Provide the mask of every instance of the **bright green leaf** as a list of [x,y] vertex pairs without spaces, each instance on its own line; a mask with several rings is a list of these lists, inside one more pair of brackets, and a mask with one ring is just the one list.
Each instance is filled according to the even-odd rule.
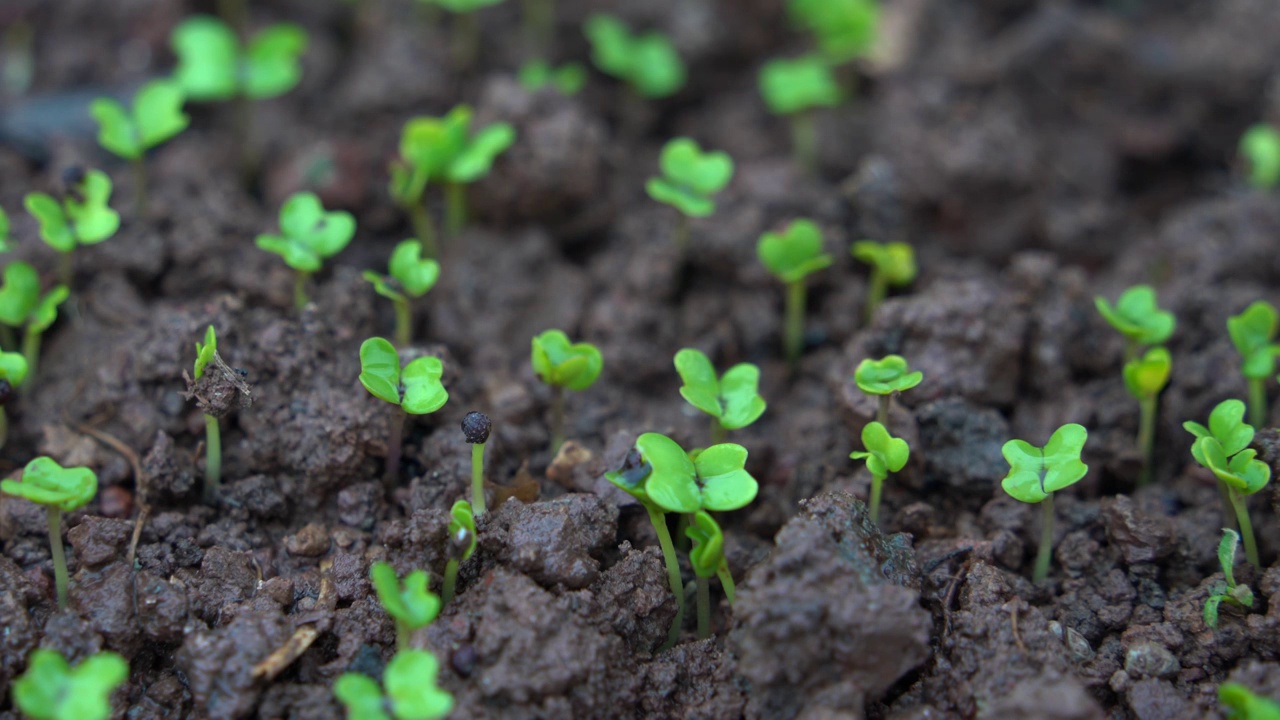
[[195,344],[197,356],[194,366],[194,378],[198,380],[202,377],[207,366],[213,359],[217,352],[217,341],[215,329],[213,325],[208,325],[203,343],[198,341]]
[[718,419],[725,429],[738,429],[752,424],[766,410],[766,402],[758,395],[759,370],[755,365],[744,363],[732,367],[718,380],[714,368],[706,355],[696,349],[686,348],[676,354],[674,364],[684,384],[680,389],[681,395],[694,407]]
[[534,371],[545,384],[577,391],[585,390],[595,382],[603,369],[603,358],[596,346],[584,342],[571,344],[566,334],[559,330],[548,330],[533,338],[531,349],[531,360]]
[[421,258],[422,246],[418,240],[411,239],[400,242],[394,249],[389,262],[390,275],[396,279],[407,294],[415,298],[423,296],[435,286],[440,274],[440,265],[436,260]]
[[42,456],[31,460],[24,469],[20,481],[6,480],[0,481],[0,490],[7,494],[25,498],[37,504],[56,508],[64,512],[70,512],[84,506],[95,497],[98,487],[97,475],[87,467],[64,468],[51,458]]
[[674,46],[666,36],[656,32],[635,36],[623,22],[611,15],[599,14],[590,17],[583,26],[584,32],[592,46],[592,61],[601,71],[627,82],[641,97],[660,98],[676,93],[684,84],[686,79],[685,66]]
[[[1246,406],[1241,400],[1229,399],[1221,402],[1211,412],[1208,428],[1195,422],[1188,421],[1183,423],[1183,427],[1197,438],[1211,437],[1216,438],[1227,456],[1235,455],[1250,446],[1256,430],[1244,420]],[[1204,460],[1198,453],[1197,447],[1194,443],[1192,447],[1193,456],[1200,465],[1207,467]]]
[[1274,344],[1280,319],[1275,308],[1269,302],[1259,300],[1253,303],[1240,314],[1227,319],[1228,332],[1235,347],[1243,359],[1241,371],[1244,376],[1252,380],[1262,380],[1274,372],[1275,357],[1280,354],[1280,345]]
[[355,221],[352,215],[345,211],[325,211],[318,197],[312,192],[298,192],[287,199],[280,211],[281,235],[262,234],[257,237],[256,243],[259,248],[282,257],[289,266],[301,272],[308,273],[319,271],[324,260],[336,254],[346,247],[354,235]]
[[845,95],[830,68],[822,58],[815,55],[791,60],[778,58],[765,64],[760,73],[759,88],[770,111],[776,114],[788,115],[819,107],[835,107],[843,101]]
[[185,20],[173,30],[170,43],[179,60],[173,76],[189,98],[196,101],[226,100],[234,97],[237,91],[237,68],[239,53],[239,43],[233,30],[222,21],[209,16],[198,15]]
[[789,224],[783,232],[766,232],[760,236],[757,246],[757,255],[766,268],[785,283],[799,282],[812,273],[830,266],[833,261],[832,256],[822,251],[822,234],[816,223],[807,219],[798,219]]
[[0,352],[0,380],[8,381],[12,387],[21,385],[27,376],[29,369],[26,358],[19,352]]
[[270,26],[261,31],[250,40],[243,59],[242,76],[244,94],[251,98],[262,99],[279,96],[291,90],[300,81],[302,72],[299,61],[302,52],[306,49],[308,40],[306,32],[298,26],[286,23]]
[[[755,499],[758,491],[758,482],[744,469],[748,451],[742,446],[731,443],[722,443],[703,450],[694,461],[701,498],[699,505],[703,509],[715,511],[731,511],[745,506]],[[650,496],[654,497],[654,490],[650,487]],[[655,497],[656,503],[663,504]]]
[[909,446],[905,440],[892,437],[882,423],[872,421],[865,425],[861,433],[861,439],[865,451],[856,451],[850,454],[851,459],[864,459],[868,469],[874,477],[882,480],[888,477],[889,472],[898,472],[904,467],[909,459]]
[[685,528],[686,536],[693,542],[689,553],[690,561],[697,576],[707,578],[714,577],[725,562],[723,534],[718,524],[709,513],[700,510],[693,514],[692,522]]
[[382,337],[369,338],[362,343],[360,350],[361,371],[359,379],[363,386],[375,397],[397,405],[401,404],[400,377],[400,363],[398,355],[393,345]]
[[338,677],[333,686],[334,694],[346,709],[348,720],[394,720],[384,709],[384,700],[381,689],[376,681],[365,675],[353,672],[347,672]]
[[401,376],[404,392],[402,406],[405,412],[416,415],[433,413],[442,407],[448,400],[448,394],[440,380],[443,373],[443,365],[441,359],[434,357],[421,357],[410,362],[404,369]]
[[1143,345],[1157,345],[1166,342],[1176,328],[1176,319],[1172,313],[1159,308],[1155,289],[1148,285],[1138,285],[1126,289],[1121,295],[1114,306],[1101,296],[1095,297],[1095,305],[1099,313],[1119,332],[1131,341]]
[[850,248],[852,256],[859,261],[869,265],[882,274],[889,285],[898,287],[907,285],[915,279],[918,273],[914,250],[911,245],[901,242],[880,243],[868,240],[854,242]]
[[879,360],[865,359],[855,368],[854,381],[863,392],[874,395],[886,395],[907,390],[918,385],[923,380],[923,373],[919,371],[911,371],[904,357],[897,355],[889,355]]
[[1002,453],[1012,469],[1002,481],[1002,486],[1008,494],[1020,501],[1031,503],[1041,502],[1050,494],[1073,484],[1085,476],[1088,468],[1079,458],[1087,438],[1087,429],[1077,424],[1066,424],[1055,431],[1043,449],[1033,446],[1023,440],[1011,440],[1003,446]]
[[703,152],[694,140],[683,137],[671,140],[664,146],[660,158],[661,176],[648,179],[645,191],[656,201],[671,205],[689,217],[707,217],[715,211],[714,195],[726,187],[733,175],[734,163],[729,155],[720,151]]
[[102,651],[89,656],[73,668],[57,650],[40,648],[33,651],[29,657],[27,671],[13,683],[12,692],[15,705],[30,720],[107,720],[111,715],[110,694],[129,677],[129,664],[117,653]]
[[24,326],[40,301],[40,281],[36,269],[26,262],[10,262],[3,270],[3,284],[0,288],[0,323],[15,328]]
[[387,562],[376,562],[371,566],[370,575],[377,596],[384,609],[396,622],[411,630],[425,627],[435,620],[441,608],[441,599],[428,590],[428,577],[426,572],[422,570],[415,571],[406,576],[402,585],[393,567]]
[[398,652],[387,665],[384,674],[384,682],[393,713],[398,720],[434,720],[445,717],[453,708],[454,700],[448,692],[438,687],[437,682],[439,663],[433,655],[426,651],[410,649]]
[[1163,390],[1169,379],[1171,371],[1171,357],[1166,348],[1158,347],[1147,351],[1143,357],[1133,359],[1126,363],[1123,369],[1124,382],[1131,395],[1141,400],[1155,397]]
[[457,500],[452,506],[450,512],[451,519],[448,526],[448,532],[452,542],[463,545],[464,549],[458,559],[462,562],[469,560],[474,553],[477,545],[477,533],[473,508],[470,502],[466,500]]
[[1280,184],[1280,133],[1271,125],[1261,123],[1249,127],[1242,136],[1239,143],[1239,154],[1248,162],[1249,184],[1258,189],[1270,189]]

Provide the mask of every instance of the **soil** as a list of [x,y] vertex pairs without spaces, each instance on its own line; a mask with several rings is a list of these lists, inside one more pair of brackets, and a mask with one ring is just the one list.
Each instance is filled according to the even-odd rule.
[[[766,113],[755,85],[763,61],[806,50],[776,0],[559,1],[555,60],[587,58],[580,22],[601,8],[671,34],[690,67],[689,87],[633,117],[618,83],[595,73],[580,96],[524,92],[512,77],[523,56],[517,2],[486,10],[478,65],[453,69],[446,36],[406,0],[374,0],[359,19],[345,2],[255,0],[251,24],[296,21],[311,34],[300,88],[254,107],[253,145],[267,170],[243,185],[231,107],[198,106],[191,129],[150,156],[150,213],[132,213],[130,169],[96,149],[82,102],[100,93],[124,94],[170,67],[169,29],[213,2],[17,0],[0,9],[0,26],[34,27],[34,84],[0,111],[0,203],[12,215],[17,257],[53,276],[57,263],[20,207],[25,192],[58,188],[63,169],[84,162],[111,172],[125,224],[114,240],[75,252],[75,299],[49,334],[34,388],[13,401],[0,470],[15,471],[38,453],[98,471],[99,497],[64,522],[72,572],[70,608],[57,612],[43,513],[27,502],[0,497],[0,719],[16,718],[6,691],[34,647],[56,648],[74,661],[103,648],[125,655],[132,675],[113,698],[117,718],[341,718],[330,685],[345,670],[378,675],[394,651],[395,630],[371,593],[367,568],[375,560],[442,575],[449,505],[469,491],[470,455],[458,422],[471,409],[493,418],[487,465],[492,512],[480,518],[478,551],[461,569],[458,597],[413,642],[436,653],[459,718],[1219,718],[1215,688],[1228,679],[1280,698],[1280,492],[1273,486],[1250,499],[1265,569],[1235,568],[1258,600],[1249,612],[1224,607],[1219,629],[1206,628],[1200,610],[1220,572],[1215,555],[1223,519],[1212,479],[1192,464],[1182,420],[1203,420],[1217,401],[1246,394],[1224,320],[1259,297],[1280,303],[1280,196],[1245,189],[1233,148],[1248,123],[1280,119],[1280,6],[1269,0],[991,0],[887,2],[889,58],[858,73],[856,102],[819,114],[820,168],[808,176],[791,163],[786,123]],[[380,485],[391,411],[359,386],[358,343],[392,328],[392,308],[362,280],[410,230],[383,190],[401,124],[413,114],[441,114],[457,102],[474,103],[479,122],[513,121],[520,139],[470,195],[473,223],[445,249],[441,282],[421,303],[411,356],[442,357],[449,404],[407,426],[399,485],[389,497]],[[675,610],[655,536],[641,507],[603,480],[642,431],[666,432],[688,447],[707,442],[707,419],[681,401],[670,357],[684,345],[704,349],[718,366],[757,362],[769,411],[730,439],[747,447],[761,494],[749,508],[721,516],[738,595],[732,608],[717,591],[711,640],[696,641],[691,618],[678,645],[659,652]],[[1137,408],[1120,381],[1122,343],[1093,310],[1093,298],[1149,281],[1178,318],[1172,380],[1161,401],[1153,485],[1135,491]],[[1005,439],[1041,441],[1065,421],[1089,427],[1086,480],[1058,496],[1053,572],[1045,584],[1029,582],[1040,514],[1000,491]],[[305,187],[358,216],[357,239],[315,279],[311,305],[294,311],[290,271],[252,239],[274,228],[281,199]],[[818,220],[836,264],[812,282],[806,353],[793,375],[780,358],[781,290],[754,257],[758,234],[800,215]],[[663,141],[679,133],[733,154],[738,172],[711,219],[694,222],[687,263],[672,250],[673,212],[643,195]],[[876,408],[851,382],[858,360],[901,352],[926,380],[895,400],[889,422],[912,446],[911,464],[887,483],[879,527],[866,517],[867,473],[847,457]],[[528,367],[529,337],[554,326],[599,345],[606,363],[599,383],[568,398],[570,445],[554,460],[547,454],[549,393]],[[223,417],[224,488],[214,506],[201,503],[203,417],[183,378],[207,324],[217,326],[221,357],[249,386],[249,397],[206,386]],[[921,277],[862,323],[866,273],[846,252],[859,238],[908,239],[919,252]],[[1262,431],[1254,446],[1280,472],[1280,433]],[[301,650],[282,664],[261,663],[289,643]]]

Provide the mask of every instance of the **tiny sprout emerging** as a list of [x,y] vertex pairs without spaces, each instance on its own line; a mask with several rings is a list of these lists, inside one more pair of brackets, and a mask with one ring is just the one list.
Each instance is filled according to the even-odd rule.
[[334,694],[346,708],[349,720],[434,720],[446,717],[454,707],[453,695],[437,686],[439,663],[433,655],[426,651],[409,649],[398,652],[387,665],[383,675],[386,697],[375,680],[363,674],[351,672],[344,673],[334,682]]
[[307,46],[307,33],[294,24],[273,25],[258,32],[243,49],[234,30],[220,19],[198,15],[184,20],[172,33],[171,44],[179,61],[173,77],[189,99],[196,101],[228,100],[238,96],[256,99],[275,97],[291,90],[301,78],[300,56]]
[[1171,371],[1171,357],[1166,348],[1159,347],[1148,350],[1144,356],[1131,359],[1124,365],[1123,374],[1126,389],[1140,402],[1140,422],[1137,443],[1143,458],[1143,468],[1138,485],[1144,485],[1149,482],[1152,468],[1158,396],[1167,384]]
[[805,283],[808,275],[831,266],[832,256],[822,251],[823,235],[816,223],[807,219],[798,219],[789,224],[783,232],[765,232],[758,240],[757,255],[766,268],[787,286],[785,337],[785,350],[788,361],[794,367],[803,349],[806,296]]
[[299,192],[288,198],[282,206],[279,217],[282,235],[262,234],[257,236],[256,243],[260,249],[278,255],[297,272],[294,297],[296,306],[300,308],[307,304],[306,280],[321,268],[324,260],[335,255],[345,248],[354,235],[356,227],[354,217],[346,211],[325,211],[318,197],[312,192]]
[[923,373],[919,371],[911,371],[905,358],[898,355],[889,355],[879,360],[865,359],[861,361],[855,370],[854,379],[859,389],[868,394],[878,396],[879,400],[876,421],[887,428],[890,398],[892,394],[904,391],[919,385],[923,378]]
[[1225,400],[1212,411],[1208,428],[1193,422],[1185,422],[1183,427],[1197,437],[1192,447],[1192,454],[1197,463],[1211,471],[1219,479],[1220,489],[1224,488],[1227,502],[1236,515],[1249,562],[1256,567],[1261,567],[1245,498],[1263,489],[1270,481],[1270,466],[1256,458],[1256,451],[1248,448],[1254,436],[1254,427],[1243,422],[1244,406],[1239,400]]
[[632,35],[627,25],[613,15],[597,14],[587,19],[583,27],[586,36],[592,46],[592,62],[603,72],[626,82],[636,94],[646,98],[660,98],[670,96],[682,88],[686,80],[685,66],[670,39],[662,33],[652,32],[641,35]]
[[[221,469],[221,449],[220,426],[218,418],[206,412],[204,416],[206,428],[206,467],[204,493],[205,501],[210,504],[215,499],[220,485]],[[194,378],[198,380],[203,377],[205,369],[217,354],[217,340],[215,327],[211,325],[207,328],[203,344],[199,340],[195,344],[197,356],[194,365]]]
[[697,600],[697,624],[699,639],[706,639],[710,637],[710,603],[708,579],[716,575],[720,576],[730,603],[733,603],[733,582],[728,570],[724,554],[724,539],[720,527],[709,513],[701,510],[693,514],[692,519],[685,531],[686,536],[693,542],[689,552],[690,563],[695,571]]
[[1002,481],[1002,487],[1009,495],[1022,502],[1043,504],[1042,534],[1032,581],[1037,583],[1047,578],[1051,556],[1053,520],[1053,493],[1073,485],[1086,475],[1088,468],[1079,458],[1087,438],[1087,430],[1082,426],[1073,423],[1064,425],[1054,432],[1042,450],[1022,440],[1009,440],[1002,448],[1002,453],[1012,469]]
[[817,140],[812,113],[817,108],[838,106],[844,99],[844,94],[830,68],[822,58],[815,54],[791,60],[776,59],[764,64],[759,76],[759,88],[768,108],[773,114],[790,116],[793,151],[796,161],[807,171],[812,172],[816,169],[817,155]]
[[1275,368],[1275,358],[1280,355],[1280,344],[1274,343],[1280,321],[1276,309],[1269,302],[1255,301],[1239,315],[1228,318],[1227,323],[1229,335],[1237,351],[1242,357],[1241,372],[1249,384],[1249,415],[1251,425],[1258,426],[1265,424],[1267,416],[1267,405],[1265,381]]
[[83,173],[72,173],[67,193],[60,201],[45,193],[28,193],[24,199],[25,208],[39,223],[41,236],[44,242],[63,255],[62,282],[70,285],[70,254],[77,246],[98,244],[112,237],[120,226],[119,214],[108,205],[113,187],[109,177],[100,170],[90,170]]
[[1223,683],[1218,689],[1219,701],[1231,709],[1225,720],[1280,720],[1280,704],[1269,699],[1255,694],[1245,686],[1237,683]]
[[880,243],[867,240],[854,242],[851,247],[851,255],[859,261],[871,266],[872,270],[867,295],[865,310],[865,320],[870,323],[876,311],[887,295],[888,286],[902,287],[911,283],[917,277],[917,268],[914,250],[909,244],[901,242]]
[[872,522],[877,522],[883,484],[889,473],[901,471],[909,459],[909,446],[905,440],[892,437],[883,424],[873,421],[863,427],[861,438],[865,451],[853,451],[849,458],[865,460],[868,469],[872,476],[871,495],[869,505],[869,515]]
[[1102,296],[1095,297],[1095,305],[1098,311],[1127,341],[1125,356],[1126,360],[1132,360],[1143,346],[1158,345],[1167,341],[1176,328],[1176,318],[1172,313],[1159,308],[1155,289],[1148,285],[1137,285],[1123,291],[1114,307]]
[[24,468],[21,481],[5,480],[0,481],[0,492],[16,497],[21,497],[46,508],[47,522],[55,573],[55,582],[59,609],[65,608],[67,601],[68,575],[61,535],[61,514],[81,508],[93,499],[98,489],[97,475],[87,467],[64,468],[51,458],[42,456],[34,459]]
[[537,92],[549,86],[564,95],[572,96],[581,91],[586,81],[586,70],[580,63],[570,63],[554,68],[544,60],[530,60],[520,67],[518,74],[518,79],[522,87],[531,92]]
[[446,566],[443,590],[443,603],[448,604],[452,599],[455,592],[457,575],[460,563],[469,560],[474,553],[477,545],[477,534],[472,504],[465,500],[457,500],[450,509],[451,518],[448,528],[448,551],[449,559]]
[[734,174],[734,161],[727,153],[716,151],[703,152],[696,141],[686,137],[680,137],[667,142],[662,151],[660,159],[661,176],[650,178],[646,184],[646,191],[652,199],[674,207],[688,217],[705,217],[713,214],[716,208],[713,196],[725,188]]
[[1280,184],[1280,131],[1268,124],[1256,124],[1246,130],[1239,141],[1239,154],[1248,162],[1249,176],[1249,184],[1258,189],[1271,189]]
[[412,300],[422,297],[434,287],[440,275],[440,266],[436,260],[421,258],[423,248],[422,243],[414,238],[400,242],[394,249],[389,262],[389,276],[384,276],[372,271],[364,271],[362,277],[374,286],[375,292],[393,302],[396,315],[395,337],[397,345],[406,346],[412,343]]
[[1224,534],[1218,548],[1218,558],[1223,571],[1225,582],[1214,586],[1203,610],[1204,623],[1211,628],[1217,628],[1219,617],[1219,607],[1222,602],[1233,603],[1245,608],[1253,608],[1254,596],[1248,585],[1240,585],[1235,581],[1233,569],[1240,540],[1239,534],[1229,528],[1223,528]]
[[471,411],[462,419],[461,426],[467,443],[472,445],[472,502],[476,514],[483,514],[486,509],[483,482],[483,476],[484,446],[489,438],[492,426],[491,420],[483,413]]
[[674,365],[683,382],[680,393],[691,405],[712,417],[712,445],[722,442],[726,431],[743,428],[751,424],[762,415],[766,408],[766,401],[758,394],[759,369],[751,363],[741,363],[732,367],[718,378],[708,357],[698,349],[686,348],[679,351],[674,358]]
[[443,362],[437,357],[420,357],[407,364],[402,371],[398,354],[394,346],[384,338],[374,337],[363,342],[360,349],[361,372],[358,379],[368,392],[376,397],[399,407],[404,412],[398,412],[392,421],[384,479],[389,489],[393,487],[398,474],[402,440],[404,413],[417,415],[433,413],[441,408],[448,400],[448,393],[441,382]]
[[112,714],[110,699],[112,692],[129,677],[128,661],[114,652],[102,651],[89,656],[72,668],[59,651],[39,647],[30,654],[26,672],[12,684],[12,693],[15,706],[29,720],[107,720]]
[[428,590],[428,576],[424,570],[416,570],[406,576],[402,586],[392,566],[385,562],[376,562],[371,566],[370,575],[378,599],[396,626],[398,652],[408,650],[412,632],[428,625],[435,620],[441,609],[441,599]]
[[29,366],[24,356],[15,352],[0,352],[0,449],[4,446],[7,439],[8,423],[4,407],[11,398],[15,388],[19,387],[24,383],[28,373]]
[[183,131],[189,125],[189,118],[182,110],[185,98],[182,88],[175,82],[168,80],[155,80],[144,85],[134,97],[132,108],[128,110],[119,102],[111,98],[97,98],[90,105],[90,113],[99,125],[98,141],[104,148],[122,158],[132,161],[135,174],[135,195],[139,212],[145,207],[145,166],[143,162],[146,151],[168,140]]
[[555,329],[545,331],[531,340],[531,364],[539,379],[552,387],[552,412],[551,453],[555,455],[564,440],[564,421],[563,388],[578,391],[585,390],[595,382],[603,369],[603,358],[598,348],[588,342],[571,343],[563,331]]
[[828,61],[839,64],[865,56],[870,52],[876,40],[881,8],[876,0],[791,0],[788,5],[788,12],[793,24],[814,34],[817,38],[820,51]]
[[15,262],[5,266],[3,273],[3,284],[0,288],[0,324],[15,328],[25,327],[22,345],[22,352],[27,364],[27,372],[20,386],[24,386],[34,377],[38,363],[42,333],[57,320],[57,309],[70,295],[66,285],[58,285],[44,295],[40,295],[40,280],[37,272],[29,263]]

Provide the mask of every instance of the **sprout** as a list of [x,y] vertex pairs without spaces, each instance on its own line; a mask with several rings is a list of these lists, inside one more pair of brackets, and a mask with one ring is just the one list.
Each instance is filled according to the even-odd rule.
[[198,15],[185,20],[173,30],[171,44],[179,62],[173,77],[189,99],[196,101],[223,101],[238,97],[265,99],[284,94],[296,86],[301,77],[300,55],[306,48],[308,41],[306,32],[294,24],[279,24],[268,27],[257,33],[243,49],[234,30],[224,22],[213,17]]
[[476,514],[482,514],[486,511],[483,481],[484,447],[490,435],[492,423],[488,416],[478,412],[471,411],[462,419],[461,426],[467,443],[472,445],[472,502]]
[[1114,306],[1101,296],[1095,297],[1095,304],[1098,311],[1112,326],[1126,338],[1125,361],[1136,358],[1143,346],[1159,345],[1167,341],[1176,328],[1176,317],[1171,313],[1158,307],[1155,289],[1148,285],[1138,285],[1129,288],[1122,293]]
[[103,148],[132,163],[135,175],[135,197],[138,214],[144,213],[146,203],[145,152],[175,136],[188,127],[189,118],[183,111],[185,96],[181,87],[171,80],[156,80],[143,85],[134,97],[131,110],[112,98],[97,98],[90,105],[89,112],[99,124],[98,141]]
[[1259,558],[1245,498],[1263,489],[1270,480],[1270,467],[1265,463],[1255,459],[1257,452],[1247,448],[1254,438],[1254,427],[1243,422],[1244,404],[1238,400],[1230,399],[1218,404],[1211,413],[1208,427],[1189,421],[1182,426],[1197,438],[1191,448],[1193,457],[1199,465],[1211,471],[1219,481],[1219,488],[1225,495],[1224,504],[1234,511],[1244,543],[1249,562],[1260,569]]
[[598,348],[588,342],[571,343],[563,330],[548,330],[533,338],[531,350],[531,364],[539,379],[551,387],[552,395],[551,408],[552,412],[550,453],[554,456],[564,442],[564,405],[563,392],[565,388],[576,391],[585,390],[595,382],[603,369],[603,358]]
[[378,599],[396,625],[397,650],[402,652],[409,649],[412,632],[428,625],[435,620],[441,609],[441,599],[428,590],[428,574],[422,570],[416,570],[406,576],[402,586],[394,569],[388,562],[376,562],[371,566],[370,575]]
[[443,362],[437,357],[420,357],[407,364],[402,371],[398,354],[394,346],[384,338],[374,337],[363,342],[360,349],[361,372],[358,379],[370,394],[399,408],[392,419],[384,478],[388,491],[393,488],[398,476],[405,414],[419,415],[432,413],[440,409],[448,400],[448,394],[440,380],[443,373]]
[[1242,135],[1239,144],[1239,154],[1247,161],[1249,172],[1249,184],[1256,188],[1267,190],[1273,188],[1280,184],[1280,133],[1272,125],[1261,123],[1252,126]]
[[699,639],[710,638],[710,603],[708,578],[719,575],[728,601],[733,604],[734,584],[724,554],[724,538],[719,525],[709,513],[700,510],[694,514],[684,533],[693,542],[689,552],[690,563],[695,573],[697,605],[697,625]]
[[794,220],[782,233],[766,232],[758,239],[757,254],[763,265],[787,286],[785,337],[784,347],[788,361],[794,369],[803,348],[806,295],[805,283],[808,275],[831,266],[832,256],[822,251],[822,234],[817,225],[809,219]]
[[39,648],[31,652],[26,672],[12,684],[13,705],[29,720],[106,720],[112,716],[110,697],[113,691],[129,677],[128,661],[114,652],[102,651],[90,655],[74,667],[70,666],[62,654],[56,650]]
[[865,309],[865,319],[867,323],[871,322],[876,311],[885,298],[889,286],[902,287],[910,284],[917,277],[917,267],[913,248],[907,243],[899,242],[881,243],[866,240],[856,242],[851,245],[851,253],[854,258],[871,266],[872,270],[868,288]]
[[352,672],[343,673],[334,683],[333,693],[346,708],[349,720],[436,720],[446,717],[454,708],[454,699],[448,692],[437,685],[439,663],[433,655],[426,651],[409,649],[398,652],[386,666],[383,676],[386,692],[385,698],[377,681],[363,674]]
[[814,34],[817,38],[820,51],[829,62],[838,64],[866,56],[875,45],[880,17],[880,8],[877,0],[791,0],[788,4],[788,13],[793,24]]
[[1251,425],[1258,426],[1265,424],[1267,416],[1266,379],[1275,370],[1275,357],[1280,354],[1280,344],[1273,344],[1276,338],[1278,323],[1277,311],[1271,304],[1264,301],[1255,301],[1239,315],[1228,318],[1227,325],[1230,337],[1237,351],[1243,357],[1241,371],[1249,384],[1249,416]]
[[443,588],[443,602],[447,605],[452,599],[455,592],[457,576],[460,564],[470,559],[474,553],[477,545],[477,534],[472,505],[467,500],[457,500],[450,509],[451,518],[448,528],[448,552],[449,558],[447,562]]
[[23,470],[21,481],[7,480],[0,481],[0,492],[12,496],[25,498],[46,508],[48,530],[55,573],[55,583],[59,608],[65,609],[67,601],[68,575],[61,534],[61,514],[81,508],[95,497],[98,487],[97,475],[87,467],[64,468],[50,458],[42,456],[31,460]]
[[1269,699],[1255,694],[1245,686],[1237,683],[1224,683],[1218,687],[1219,702],[1231,708],[1232,712],[1227,715],[1226,720],[1280,720],[1280,705]]
[[645,190],[652,199],[676,208],[680,212],[674,242],[681,255],[685,254],[688,242],[689,217],[707,217],[715,212],[714,195],[725,188],[734,174],[734,162],[728,154],[720,151],[703,152],[695,140],[682,137],[667,141],[661,153],[660,160],[661,176],[649,178]]
[[911,371],[905,358],[898,355],[889,355],[879,360],[865,359],[859,363],[854,374],[855,384],[865,393],[878,396],[877,422],[887,428],[890,399],[893,394],[907,390],[919,385],[923,378],[923,373],[919,371]]
[[8,432],[8,421],[4,406],[12,397],[14,389],[23,385],[28,374],[29,365],[22,354],[14,352],[0,352],[0,449],[6,444]]
[[1218,624],[1220,604],[1225,601],[1246,608],[1252,608],[1254,601],[1253,593],[1247,585],[1238,585],[1235,579],[1233,569],[1241,537],[1233,529],[1223,528],[1223,536],[1218,548],[1218,557],[1226,583],[1216,583],[1212,589],[1204,607],[1203,614],[1205,624],[1211,628],[1216,628]]
[[90,170],[83,173],[71,172],[68,193],[60,201],[45,193],[28,193],[24,199],[25,208],[39,223],[41,236],[45,243],[61,254],[60,276],[64,285],[71,285],[72,278],[71,253],[79,245],[93,245],[103,242],[115,234],[120,224],[119,214],[108,205],[113,187],[109,177],[100,170]]
[[[206,466],[204,492],[205,503],[211,503],[215,500],[220,483],[221,473],[221,448],[220,425],[217,417],[208,413],[204,414],[206,430]],[[202,378],[207,367],[217,355],[217,341],[215,327],[209,324],[202,344],[199,340],[195,343],[196,351],[196,359],[194,365],[194,379],[198,380]]]
[[792,60],[776,59],[764,64],[759,77],[759,89],[771,113],[790,117],[794,155],[801,167],[810,172],[815,171],[817,156],[817,139],[812,112],[817,108],[838,106],[843,100],[844,96],[829,67],[822,58],[815,55]]
[[674,356],[674,365],[683,383],[679,393],[692,406],[711,416],[711,432],[712,444],[723,442],[727,430],[739,429],[754,423],[766,410],[766,401],[758,394],[759,368],[751,363],[741,363],[730,368],[718,380],[713,366],[707,356],[699,350],[685,347]]
[[627,83],[634,93],[645,98],[655,99],[669,96],[679,91],[686,82],[686,70],[684,64],[670,39],[657,31],[634,36],[627,25],[615,16],[607,14],[597,14],[589,17],[583,25],[584,33],[592,46],[592,61],[599,70]]
[[855,451],[850,454],[851,459],[863,459],[872,477],[872,482],[869,506],[869,516],[872,521],[877,523],[883,483],[889,472],[899,472],[906,464],[910,455],[908,443],[903,439],[892,437],[882,423],[872,421],[863,427],[861,438],[865,451]]
[[0,324],[4,325],[3,341],[6,346],[13,347],[13,342],[7,328],[25,328],[22,343],[22,353],[27,365],[27,372],[18,385],[23,388],[35,375],[39,358],[42,333],[57,320],[57,309],[69,296],[69,289],[64,285],[58,285],[44,295],[40,295],[40,280],[37,272],[29,263],[15,262],[5,266],[3,273],[3,284],[0,288]]
[[257,236],[256,243],[259,248],[280,256],[296,273],[294,296],[296,307],[303,308],[308,301],[306,282],[311,275],[321,269],[324,260],[335,255],[345,248],[354,235],[356,227],[354,217],[346,211],[325,211],[318,197],[312,192],[300,192],[294,194],[282,204],[279,219],[282,235],[262,234]]
[[1156,417],[1158,396],[1167,384],[1171,371],[1171,358],[1169,352],[1163,347],[1149,349],[1143,357],[1129,360],[1124,366],[1123,375],[1126,388],[1140,402],[1140,421],[1137,443],[1143,459],[1143,467],[1138,485],[1145,485],[1149,482],[1152,468]]
[[530,92],[538,92],[549,86],[564,95],[570,96],[575,95],[584,87],[586,80],[586,70],[580,63],[569,63],[555,68],[543,60],[530,60],[520,67],[518,74],[518,80],[522,87]]
[[1012,497],[1022,502],[1042,504],[1042,533],[1033,575],[1033,582],[1039,583],[1047,577],[1050,563],[1053,534],[1053,493],[1073,485],[1086,475],[1088,468],[1079,458],[1087,438],[1087,431],[1083,426],[1073,423],[1064,425],[1054,432],[1042,450],[1022,440],[1009,440],[1002,448],[1002,453],[1010,466],[1010,471],[1002,481],[1002,487]]
[[406,346],[412,344],[412,300],[421,298],[435,286],[440,274],[440,266],[436,260],[421,258],[423,247],[419,240],[410,239],[400,242],[394,249],[389,262],[389,277],[370,271],[364,271],[363,278],[371,283],[378,294],[391,300],[395,309],[395,339],[397,345]]

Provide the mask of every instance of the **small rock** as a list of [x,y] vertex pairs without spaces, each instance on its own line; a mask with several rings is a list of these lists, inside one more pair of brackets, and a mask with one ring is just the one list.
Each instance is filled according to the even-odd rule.
[[310,523],[293,535],[287,536],[284,541],[286,549],[291,555],[303,557],[319,557],[327,552],[330,542],[329,536],[323,524],[317,523]]
[[101,515],[108,518],[127,518],[131,513],[133,505],[133,496],[131,492],[119,486],[110,486],[103,489],[98,495],[99,503],[99,510]]
[[1160,645],[1150,642],[1141,642],[1129,648],[1125,655],[1125,670],[1131,677],[1143,677],[1166,678],[1177,674],[1181,668],[1180,663],[1170,650]]
[[1127,564],[1150,563],[1167,557],[1175,548],[1176,538],[1172,523],[1165,517],[1141,512],[1129,496],[1119,495],[1113,498],[1104,499],[1102,505],[1102,516],[1108,540],[1120,549]]

